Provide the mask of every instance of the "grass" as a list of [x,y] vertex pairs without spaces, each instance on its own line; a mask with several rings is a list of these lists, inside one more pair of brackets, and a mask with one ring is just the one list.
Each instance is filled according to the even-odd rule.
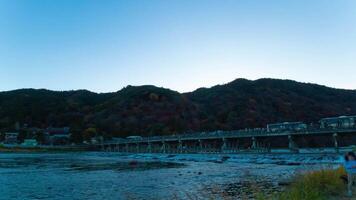
[[[257,200],[337,200],[350,200],[351,198],[345,197],[346,191],[346,185],[340,177],[346,174],[345,169],[342,167],[335,169],[323,169],[316,171],[312,171],[297,175],[291,184],[281,192],[269,195],[265,194],[257,188],[254,189],[254,198]],[[194,200],[209,199],[220,199],[224,200],[243,199],[250,199],[249,197],[239,196],[231,196],[224,193],[221,189],[213,195],[213,194],[209,192],[205,193],[191,194],[187,194],[184,199]],[[356,199],[356,197],[352,197],[351,199]]]
[[344,197],[346,190],[346,185],[340,177],[341,176],[346,174],[345,169],[341,167],[337,169],[324,169],[317,171],[308,172],[304,174],[298,176],[292,184],[283,192],[277,195],[267,198],[260,194],[258,195],[257,199],[260,200],[270,199],[271,200],[321,200],[338,199]]

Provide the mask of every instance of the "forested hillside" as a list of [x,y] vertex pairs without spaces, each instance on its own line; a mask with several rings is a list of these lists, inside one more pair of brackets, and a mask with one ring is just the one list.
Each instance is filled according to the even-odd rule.
[[68,126],[79,134],[87,128],[96,128],[99,133],[115,136],[140,135],[176,134],[189,131],[224,130],[259,127],[265,127],[266,123],[285,121],[300,121],[311,122],[316,121],[323,117],[343,115],[356,114],[356,91],[335,89],[313,84],[301,83],[289,80],[261,79],[254,81],[238,79],[225,85],[218,85],[211,88],[201,88],[189,93],[180,93],[168,89],[151,86],[128,86],[117,92],[111,93],[95,93],[84,90],[59,92],[46,90],[24,89],[5,92],[0,92],[0,130],[12,130],[16,122],[32,127],[44,128],[50,126],[56,127],[63,126]]

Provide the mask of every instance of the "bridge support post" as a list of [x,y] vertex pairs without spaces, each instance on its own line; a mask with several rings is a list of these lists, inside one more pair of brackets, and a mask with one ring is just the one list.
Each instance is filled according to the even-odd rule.
[[166,153],[171,153],[171,149],[172,151],[171,146],[169,143],[168,143],[165,144],[166,148]]
[[197,152],[200,153],[203,151],[203,145],[201,140],[199,138],[198,143],[199,141],[199,147]]
[[183,145],[181,140],[179,137],[178,144],[178,153],[183,153]]
[[127,143],[126,142],[125,147],[126,153],[129,153],[129,144]]
[[333,138],[335,150],[338,154],[339,151],[338,140],[337,139],[338,135],[339,134],[335,133],[333,134]]
[[292,135],[288,135],[288,140],[289,142],[288,146],[290,150],[294,152],[298,152],[298,148],[295,142],[294,141],[293,136]]
[[136,143],[136,153],[139,153],[139,143]]
[[163,139],[162,144],[161,151],[162,153],[166,153],[166,145],[164,140]]
[[221,147],[221,151],[220,149],[221,153],[224,153],[225,152],[227,147],[227,143],[226,138],[222,138],[223,143]]
[[257,148],[257,141],[255,137],[252,137],[252,147],[250,148],[255,149]]
[[152,153],[152,147],[151,142],[148,142],[147,147],[147,151],[148,153]]
[[236,147],[237,149],[236,145],[237,147],[236,142],[237,141],[232,141],[230,144],[230,153],[235,153],[236,151]]
[[239,152],[240,147],[239,144],[239,140],[237,140],[236,143],[235,153]]

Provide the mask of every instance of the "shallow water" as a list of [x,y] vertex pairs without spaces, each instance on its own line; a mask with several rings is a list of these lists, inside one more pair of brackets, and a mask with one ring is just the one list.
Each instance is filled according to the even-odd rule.
[[310,155],[273,155],[269,154],[259,155],[219,155],[215,154],[207,155],[175,155],[153,154],[134,154],[128,155],[116,153],[102,153],[91,152],[87,153],[37,153],[33,154],[17,153],[0,153],[0,199],[9,200],[44,199],[91,199],[95,200],[108,199],[170,199],[174,196],[182,198],[186,195],[197,193],[203,188],[213,187],[217,185],[229,185],[252,180],[257,180],[276,185],[281,181],[285,180],[301,171],[337,164],[339,160],[338,155],[320,155],[316,154]]

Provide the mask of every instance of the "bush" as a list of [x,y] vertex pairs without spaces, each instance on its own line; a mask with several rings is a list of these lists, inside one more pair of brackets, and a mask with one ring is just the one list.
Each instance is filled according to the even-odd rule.
[[340,177],[341,176],[346,174],[345,169],[341,167],[337,169],[323,169],[319,171],[315,171],[304,174],[299,177],[297,177],[295,181],[287,190],[276,197],[271,199],[286,200],[301,200],[299,199],[308,200],[322,200],[327,199],[331,196],[338,196],[343,193],[345,189],[345,185]]

